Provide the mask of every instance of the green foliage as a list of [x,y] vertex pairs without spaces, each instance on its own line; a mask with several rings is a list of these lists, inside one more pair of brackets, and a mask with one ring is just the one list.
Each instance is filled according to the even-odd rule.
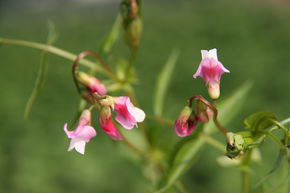
[[[159,193],[163,192],[172,186],[186,171],[190,167],[195,156],[198,152],[203,144],[205,143],[204,139],[197,136],[199,135],[194,135],[194,136],[177,150],[175,155],[173,155],[174,159],[173,164],[170,169],[167,177],[166,178],[165,182],[162,187],[158,192]],[[251,86],[250,82],[245,84],[233,93],[228,99],[224,101],[220,104],[219,117],[224,118],[220,121],[226,126],[237,114],[245,99]],[[208,134],[215,132],[216,128],[212,122],[211,122],[204,126],[204,132]]]
[[277,120],[277,119],[276,115],[270,112],[258,112],[251,115],[244,120],[244,125],[245,123],[246,128],[250,129],[255,132],[262,131],[272,126],[273,124],[273,120]]
[[[35,102],[40,93],[40,92],[45,80],[48,66],[48,51],[43,51],[41,56],[39,68],[36,80],[35,79],[35,84],[31,94],[27,102],[24,113],[24,117],[27,119],[28,119],[32,106]],[[57,38],[57,34],[54,23],[51,21],[49,21],[48,24],[48,31],[47,44],[50,45],[54,43],[55,42]]]
[[108,34],[106,38],[102,44],[101,48],[100,49],[101,53],[108,54],[112,49],[114,45],[118,39],[120,35],[121,27],[122,23],[122,19],[120,15],[118,15],[111,30]]
[[165,99],[168,89],[170,81],[173,75],[174,69],[175,66],[178,58],[179,53],[175,50],[174,52],[173,50],[169,57],[160,74],[157,79],[157,84],[156,82],[154,101],[153,106],[154,114],[157,116],[161,116],[163,112],[163,110]]
[[257,185],[258,186],[262,185],[262,193],[289,193],[290,175],[290,163],[287,157],[287,153],[282,151],[280,151],[273,168],[269,171],[265,177],[264,176]]

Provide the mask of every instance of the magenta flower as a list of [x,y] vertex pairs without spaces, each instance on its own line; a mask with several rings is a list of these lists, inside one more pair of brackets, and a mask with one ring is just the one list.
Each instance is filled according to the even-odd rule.
[[115,119],[118,123],[120,123],[124,128],[128,129],[132,129],[135,126],[137,126],[137,122],[141,122],[145,119],[145,115],[144,111],[134,106],[131,102],[129,97],[125,96],[120,96],[122,97],[115,97],[114,100],[114,111],[115,109],[117,113]]
[[78,152],[82,154],[86,153],[85,152],[85,147],[86,143],[90,141],[90,139],[96,136],[96,132],[94,128],[91,125],[90,127],[91,117],[91,112],[88,110],[84,110],[80,118],[77,128],[73,131],[68,131],[67,126],[67,122],[64,126],[64,130],[68,138],[72,139],[71,140],[68,150],[69,151],[73,150],[74,149]]
[[221,75],[226,72],[229,73],[230,71],[225,68],[219,60],[218,62],[217,53],[217,48],[216,50],[215,48],[208,51],[206,50],[201,50],[202,58],[201,62],[197,71],[193,76],[195,78],[199,77],[198,76],[202,77],[205,81],[208,88],[208,90],[209,94],[212,99],[216,99],[219,97],[220,93],[220,83]]
[[116,140],[121,140],[123,139],[121,135],[117,129],[116,128],[112,121],[112,117],[111,117],[105,122],[100,118],[102,117],[100,117],[99,121],[102,128],[110,137],[111,139]]
[[121,140],[123,139],[121,135],[117,129],[116,128],[112,121],[112,117],[111,108],[109,107],[103,107],[100,113],[99,119],[99,123],[100,123],[102,129],[109,135],[111,139],[116,140]]
[[191,134],[194,130],[197,124],[196,118],[192,112],[191,108],[187,106],[181,111],[181,112],[179,116],[176,120],[174,126],[176,134],[180,137],[185,137]]

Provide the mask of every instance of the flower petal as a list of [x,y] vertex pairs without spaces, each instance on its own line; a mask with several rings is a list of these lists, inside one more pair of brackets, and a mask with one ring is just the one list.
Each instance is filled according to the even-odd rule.
[[83,140],[76,138],[75,138],[71,140],[70,145],[68,149],[68,151],[70,151],[74,149],[78,152],[82,154],[86,153],[85,152],[85,148],[86,142]]
[[89,142],[91,138],[95,137],[97,134],[95,130],[92,126],[83,126],[85,127],[81,127],[80,131],[78,132],[76,137],[85,141],[85,142]]
[[210,58],[214,58],[212,59],[218,60],[217,55],[217,49],[215,48],[208,51],[208,57]]
[[64,130],[68,138],[73,138],[74,136],[74,131],[68,131],[67,127],[67,123],[65,123],[64,128]]
[[119,123],[125,128],[129,130],[131,129],[136,125],[136,121],[132,119],[134,118],[130,116],[130,117],[128,116],[126,117],[121,114],[117,112],[117,114],[115,118],[115,120]]

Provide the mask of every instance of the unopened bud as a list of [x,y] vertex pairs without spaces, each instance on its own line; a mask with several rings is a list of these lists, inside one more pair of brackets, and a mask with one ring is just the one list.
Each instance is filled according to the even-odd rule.
[[99,80],[92,76],[86,73],[82,72],[78,72],[77,77],[78,81],[86,87],[92,92],[96,92],[100,95],[102,96],[106,94],[106,92],[107,92],[105,87]]
[[139,1],[135,0],[124,0],[121,5],[121,11],[123,19],[123,26],[125,33],[125,40],[129,47],[134,50],[138,48],[140,44],[140,38],[142,30],[142,21],[140,17],[140,8]]
[[226,154],[230,159],[238,157],[244,153],[245,146],[245,142],[242,136],[237,134],[231,133],[233,132],[228,132],[227,135],[227,152]]
[[84,125],[82,126],[86,125],[90,125],[91,123],[91,111],[87,109],[83,111],[80,117],[79,121],[79,125]]
[[196,116],[193,113],[191,107],[187,106],[186,107],[185,106],[176,120],[174,125],[176,133],[179,137],[185,137],[191,134],[196,126],[197,122],[196,120]]
[[106,123],[110,120],[112,116],[111,109],[108,107],[103,107],[100,112],[99,120],[101,124],[101,125]]
[[212,116],[212,112],[209,107],[199,102],[197,102],[195,107],[196,111],[196,115],[198,123],[199,122],[208,122],[211,116]]

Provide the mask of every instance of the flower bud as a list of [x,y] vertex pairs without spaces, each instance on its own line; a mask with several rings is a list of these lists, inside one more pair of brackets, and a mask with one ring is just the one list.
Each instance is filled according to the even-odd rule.
[[110,96],[107,96],[103,99],[99,100],[99,103],[104,107],[112,107],[110,108],[114,109],[114,98]]
[[196,126],[197,122],[196,120],[196,116],[193,113],[191,107],[187,106],[185,107],[184,107],[179,116],[176,120],[174,125],[176,133],[179,137],[185,137],[191,134]]
[[226,155],[230,158],[232,159],[238,157],[244,153],[245,147],[245,142],[242,135],[231,133],[233,132],[228,132],[227,135],[227,151]]
[[211,116],[212,116],[212,112],[209,107],[199,102],[197,102],[195,106],[196,113],[196,117],[198,122],[208,122]]
[[92,92],[96,92],[100,95],[102,96],[106,94],[107,92],[105,87],[99,80],[92,76],[86,73],[82,72],[78,72],[77,77],[78,81],[86,87]]
[[124,0],[121,5],[121,11],[123,19],[123,26],[125,33],[125,40],[129,47],[133,50],[137,49],[139,46],[140,42],[140,38],[142,30],[142,21],[140,17],[140,4],[138,0]]
[[116,128],[112,121],[112,117],[111,110],[109,107],[103,107],[100,113],[99,121],[102,128],[107,134],[111,139],[116,140],[121,140],[123,139],[121,135],[117,129]]
[[79,120],[79,125],[91,125],[91,111],[87,109],[85,109],[82,113]]

